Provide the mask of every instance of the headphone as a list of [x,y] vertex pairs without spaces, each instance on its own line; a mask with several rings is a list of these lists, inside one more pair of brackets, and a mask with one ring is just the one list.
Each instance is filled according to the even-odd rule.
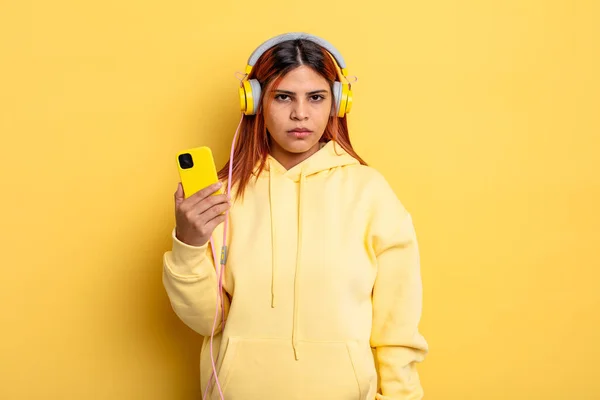
[[336,65],[336,69],[338,73],[338,80],[334,81],[333,86],[333,93],[335,104],[335,112],[338,118],[342,118],[349,113],[352,107],[352,94],[351,85],[347,78],[347,73],[345,61],[338,50],[328,42],[321,38],[310,34],[293,32],[280,35],[272,38],[262,43],[249,57],[245,71],[245,76],[240,85],[239,92],[241,111],[246,115],[255,115],[260,107],[261,91],[261,86],[258,80],[247,78],[256,62],[266,51],[282,42],[292,40],[302,39],[311,41],[323,47],[329,54]]

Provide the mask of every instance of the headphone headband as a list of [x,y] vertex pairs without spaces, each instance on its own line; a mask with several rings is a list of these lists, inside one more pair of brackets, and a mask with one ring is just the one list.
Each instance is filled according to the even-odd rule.
[[321,38],[310,34],[298,32],[293,32],[291,33],[286,33],[272,38],[262,43],[250,56],[248,62],[248,69],[252,68],[263,53],[280,43],[285,41],[302,39],[311,41],[325,48],[333,57],[344,74],[346,67],[345,61],[340,53],[332,44]]

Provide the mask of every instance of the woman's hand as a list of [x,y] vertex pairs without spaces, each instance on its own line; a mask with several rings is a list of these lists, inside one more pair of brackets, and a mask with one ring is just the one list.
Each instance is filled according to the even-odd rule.
[[214,229],[221,223],[225,221],[225,213],[231,206],[226,194],[212,195],[223,185],[219,182],[201,190],[186,199],[184,193],[181,183],[179,182],[175,195],[176,237],[182,242],[192,246],[202,246],[208,242]]

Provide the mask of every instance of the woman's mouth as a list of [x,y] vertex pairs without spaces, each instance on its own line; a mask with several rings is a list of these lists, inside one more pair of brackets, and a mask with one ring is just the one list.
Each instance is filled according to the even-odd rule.
[[287,131],[289,132],[287,133],[294,137],[300,139],[308,137],[312,132],[312,131],[306,128],[296,128],[292,130]]

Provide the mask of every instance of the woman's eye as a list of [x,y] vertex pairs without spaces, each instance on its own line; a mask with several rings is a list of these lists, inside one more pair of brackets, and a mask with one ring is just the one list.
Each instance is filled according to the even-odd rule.
[[[274,96],[277,101],[286,102],[291,101],[292,99],[289,95],[283,94],[278,94]],[[310,100],[314,102],[318,102],[323,100],[326,98],[322,95],[313,95],[309,97]]]

